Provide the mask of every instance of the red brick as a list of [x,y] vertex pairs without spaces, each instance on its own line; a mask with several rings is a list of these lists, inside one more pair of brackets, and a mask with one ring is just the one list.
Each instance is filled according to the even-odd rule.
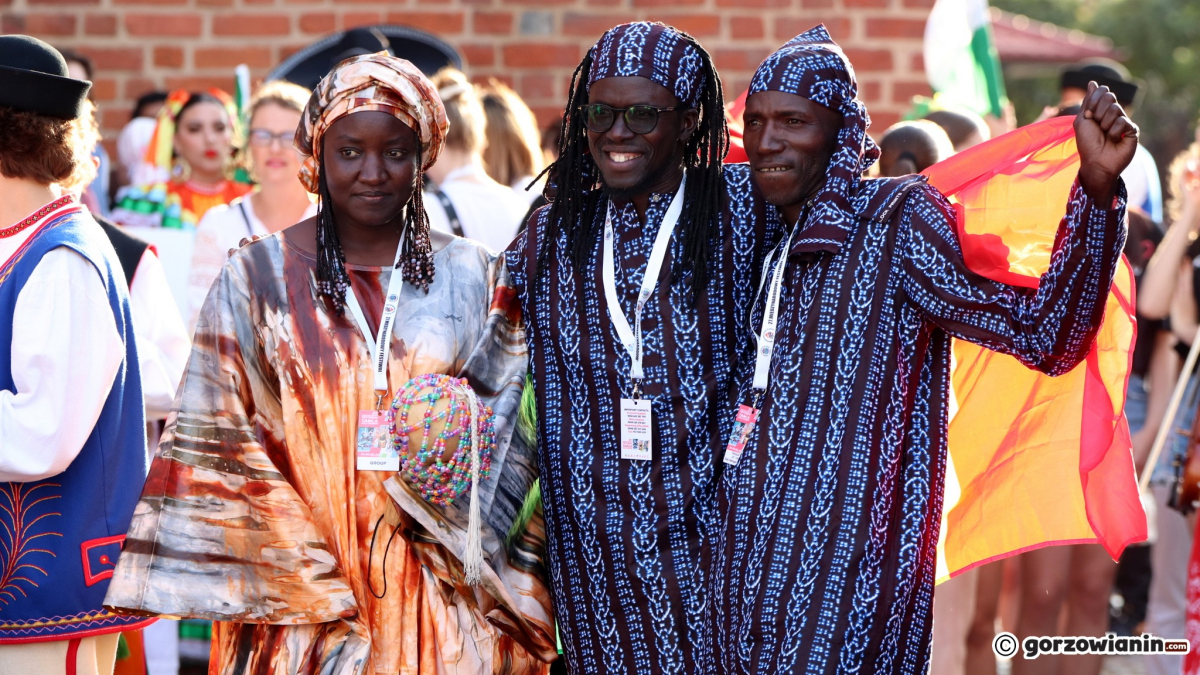
[[715,14],[682,14],[660,15],[650,14],[649,20],[660,21],[694,36],[702,37],[720,35],[720,17]]
[[203,19],[201,15],[192,13],[150,14],[131,13],[124,16],[125,30],[132,36],[183,36],[198,37],[202,31]]
[[105,107],[100,112],[98,118],[99,124],[102,129],[108,129],[119,130],[129,122],[131,111],[127,109]]
[[113,4],[117,6],[132,5],[167,6],[186,5],[188,0],[113,0]]
[[238,12],[225,15],[218,15],[213,17],[213,35],[222,35],[266,36],[271,35],[288,35],[291,31],[291,25],[290,16],[286,14],[250,14]]
[[212,88],[218,88],[230,93],[234,87],[233,75],[231,71],[227,76],[182,76],[166,78],[165,87],[168,90],[185,89],[191,91],[202,91]]
[[495,55],[496,51],[494,46],[490,45],[470,44],[465,44],[458,47],[466,62],[471,67],[484,67],[494,65],[496,60]]
[[472,23],[475,34],[492,34],[507,35],[512,33],[513,19],[513,14],[510,12],[495,12],[479,11],[474,14]]
[[754,8],[786,8],[791,6],[791,0],[718,0],[717,5],[721,7]]
[[882,83],[877,81],[859,81],[859,97],[863,100],[869,103],[879,101],[882,97]]
[[834,5],[834,0],[801,0],[801,7],[804,9],[823,9],[832,8]]
[[[28,4],[32,6],[36,6],[53,5],[58,6],[77,5],[89,5],[94,6],[100,4],[100,0],[28,0]],[[8,3],[0,3],[3,7],[13,4],[10,2]]]
[[894,70],[894,64],[892,52],[886,49],[859,49],[847,48],[845,52],[855,70],[863,72],[890,71]]
[[386,4],[397,4],[392,0],[339,0],[337,4],[342,5],[367,4],[375,4],[379,5]]
[[764,37],[764,31],[763,20],[758,17],[728,17],[731,37],[735,39],[756,39]]
[[125,79],[122,85],[122,98],[129,101],[134,101],[143,94],[156,90],[161,88],[154,81],[147,78],[130,77]]
[[184,53],[182,47],[170,46],[157,46],[154,50],[154,63],[156,67],[173,68],[182,68],[184,64]]
[[278,55],[274,62],[276,63],[280,63],[308,46],[304,44],[292,45],[281,46],[278,50]]
[[84,31],[86,35],[101,36],[109,36],[116,35],[117,31],[117,19],[116,15],[110,14],[87,14],[84,19]]
[[505,45],[502,49],[502,58],[504,66],[513,67],[556,67],[573,68],[579,63],[581,56],[580,47],[575,44],[532,43]]
[[551,5],[557,5],[562,6],[575,4],[576,0],[501,0],[502,3],[506,5],[544,6]]
[[703,5],[705,0],[633,0],[633,7],[665,7],[669,8],[687,5]]
[[[449,4],[451,0],[416,0],[417,4],[422,5],[442,5]],[[395,4],[394,2],[391,4]]]
[[325,4],[325,0],[283,0],[286,4],[291,5],[304,5]]
[[196,0],[197,6],[201,7],[224,8],[233,7],[233,0]]
[[270,47],[239,47],[233,48],[217,47],[215,48],[196,48],[193,54],[194,68],[232,68],[243,63],[252,68],[266,68],[274,64]]
[[904,0],[904,7],[909,8],[926,8],[924,9],[932,8],[936,1],[937,0]]
[[531,109],[537,119],[539,128],[544,130],[551,124],[561,124],[564,106],[561,102],[556,105],[552,104],[530,105]]
[[275,2],[275,0],[243,0],[243,4],[248,5],[273,5]]
[[89,95],[94,101],[101,102],[112,101],[116,99],[117,89],[117,81],[112,78],[102,78],[98,77],[93,79],[93,83]]
[[901,120],[903,115],[893,112],[870,112],[871,122],[871,133],[872,137],[878,139],[884,131]]
[[588,37],[595,39],[614,26],[628,20],[627,15],[585,13],[566,13],[563,17],[563,34]]
[[822,23],[835,39],[844,40],[850,36],[851,28],[850,19],[844,16],[830,16],[805,14],[803,18],[794,18],[790,17],[778,19],[774,24],[774,38],[783,41],[788,40]]
[[590,6],[616,8],[622,6],[624,0],[588,0],[587,5]]
[[912,72],[925,72],[925,67],[923,53],[917,52],[912,57],[910,63],[910,68]]
[[7,14],[0,14],[0,34],[7,34],[24,33],[25,20],[23,15],[17,15],[9,13]]
[[713,54],[714,63],[719,71],[732,70],[744,70],[753,71],[770,53],[770,49],[766,48],[717,48]]
[[914,96],[931,96],[932,92],[927,82],[923,81],[894,81],[892,84],[892,101],[899,104],[910,104]]
[[843,0],[844,6],[848,8],[884,8],[891,5],[892,0]]
[[876,18],[867,18],[866,23],[866,36],[874,38],[923,38],[926,22],[922,19]]
[[386,21],[389,23],[405,25],[444,35],[451,34],[460,34],[463,30],[465,21],[464,12],[398,12],[388,13]]
[[330,12],[315,12],[302,14],[299,18],[299,27],[302,32],[310,34],[322,34],[332,32],[336,29],[336,15]]
[[381,13],[377,12],[352,12],[344,15],[342,21],[342,29],[349,29],[381,23],[382,19]]
[[538,73],[538,74],[527,75],[521,78],[519,87],[515,87],[523,97],[537,99],[553,99],[560,96],[557,89],[557,84],[560,78],[550,75]]
[[101,71],[112,70],[126,70],[141,71],[144,66],[144,52],[141,47],[119,48],[92,48],[84,47],[79,50],[91,59],[96,69]]
[[77,20],[75,16],[70,14],[52,14],[35,13],[23,15],[23,32],[35,36],[68,36],[76,34]]

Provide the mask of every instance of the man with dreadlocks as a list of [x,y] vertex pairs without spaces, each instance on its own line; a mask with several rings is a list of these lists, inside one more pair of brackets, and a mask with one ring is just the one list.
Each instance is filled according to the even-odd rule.
[[759,66],[751,84],[745,112],[745,144],[756,185],[779,211],[789,232],[768,258],[750,322],[758,342],[739,365],[739,409],[725,415],[740,426],[724,456],[711,577],[719,673],[924,673],[928,670],[935,563],[947,453],[946,439],[952,335],[1014,356],[1027,366],[1051,374],[1065,373],[1085,358],[1098,330],[1123,245],[1125,193],[1119,177],[1137,147],[1137,131],[1106,88],[1093,86],[1074,125],[1081,166],[1058,231],[1052,262],[1035,290],[989,281],[966,266],[957,240],[955,213],[944,197],[918,176],[878,180],[859,178],[878,157],[850,63],[822,25],[793,39]]
[[[241,248],[227,262],[201,310],[191,359],[133,520],[105,603],[123,611],[215,620],[212,674],[248,673],[358,675],[385,673],[490,675],[543,673],[555,654],[549,599],[536,560],[504,541],[536,539],[541,525],[513,526],[535,474],[530,446],[512,433],[528,367],[523,332],[504,264],[477,243],[431,232],[420,198],[423,173],[437,160],[448,124],[433,84],[410,62],[380,53],[346,59],[321,81],[309,101],[295,140],[305,159],[299,179],[322,198],[317,216]],[[436,374],[464,377],[496,414],[491,477],[471,485],[472,498],[435,506],[424,482],[361,461],[360,419],[372,420],[410,378]],[[481,581],[465,568],[482,547]]]
[[569,673],[703,673],[711,671],[712,644],[702,563],[718,465],[718,413],[727,397],[738,336],[747,334],[745,310],[753,298],[759,261],[767,243],[763,205],[752,195],[747,167],[721,168],[728,141],[720,82],[707,53],[690,37],[663,24],[636,23],[617,26],[603,35],[576,70],[565,114],[559,158],[551,172],[557,179],[557,199],[533,215],[528,228],[509,248],[509,266],[525,312],[538,405],[538,454],[547,523],[549,575]]

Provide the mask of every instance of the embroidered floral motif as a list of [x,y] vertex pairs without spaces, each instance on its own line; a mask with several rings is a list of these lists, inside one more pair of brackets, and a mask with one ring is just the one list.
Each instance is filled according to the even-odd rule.
[[37,540],[49,536],[63,536],[55,531],[37,531],[36,525],[41,521],[52,516],[62,516],[59,512],[36,513],[35,509],[41,503],[60,498],[59,494],[36,493],[43,488],[59,488],[60,484],[52,483],[23,484],[19,483],[0,483],[0,607],[17,599],[16,592],[27,597],[27,589],[39,587],[32,574],[36,571],[48,578],[48,573],[29,558],[38,554],[46,554],[55,557],[54,553],[38,546]]
[[27,218],[14,225],[0,230],[0,238],[5,238],[13,236],[17,234],[40,221],[54,211],[67,205],[74,201],[74,195],[66,195],[45,206]]

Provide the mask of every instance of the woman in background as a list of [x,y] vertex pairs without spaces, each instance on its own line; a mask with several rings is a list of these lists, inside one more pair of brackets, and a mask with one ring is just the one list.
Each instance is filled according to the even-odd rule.
[[481,89],[481,97],[486,119],[486,147],[483,153],[484,166],[488,174],[497,182],[509,186],[519,194],[524,196],[530,205],[542,192],[541,183],[527,190],[529,183],[540,174],[545,165],[545,155],[540,146],[540,135],[535,116],[516,92],[502,82],[490,77],[486,86]]
[[228,257],[229,251],[245,239],[272,234],[315,215],[317,206],[297,178],[301,159],[293,144],[302,113],[311,93],[305,88],[283,81],[274,81],[264,85],[253,98],[249,112],[247,168],[258,185],[253,192],[230,203],[213,207],[201,220],[197,230],[188,283],[189,310],[187,316],[193,330],[203,302]]
[[249,191],[250,186],[230,179],[232,164],[236,116],[227,95],[215,89],[205,93],[178,91],[171,93],[159,113],[156,131],[147,153],[157,172],[155,181],[125,188],[119,194],[111,218],[122,225],[140,227],[159,227],[192,230],[209,209],[220,204],[226,204]]

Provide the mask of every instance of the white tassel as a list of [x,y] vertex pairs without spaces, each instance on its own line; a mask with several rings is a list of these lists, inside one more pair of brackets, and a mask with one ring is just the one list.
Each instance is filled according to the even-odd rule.
[[468,585],[475,586],[482,582],[483,554],[481,536],[481,519],[478,492],[480,464],[479,411],[479,401],[473,390],[468,386],[465,387],[471,418],[471,489],[469,507],[469,517],[466,546],[463,557],[465,579]]

